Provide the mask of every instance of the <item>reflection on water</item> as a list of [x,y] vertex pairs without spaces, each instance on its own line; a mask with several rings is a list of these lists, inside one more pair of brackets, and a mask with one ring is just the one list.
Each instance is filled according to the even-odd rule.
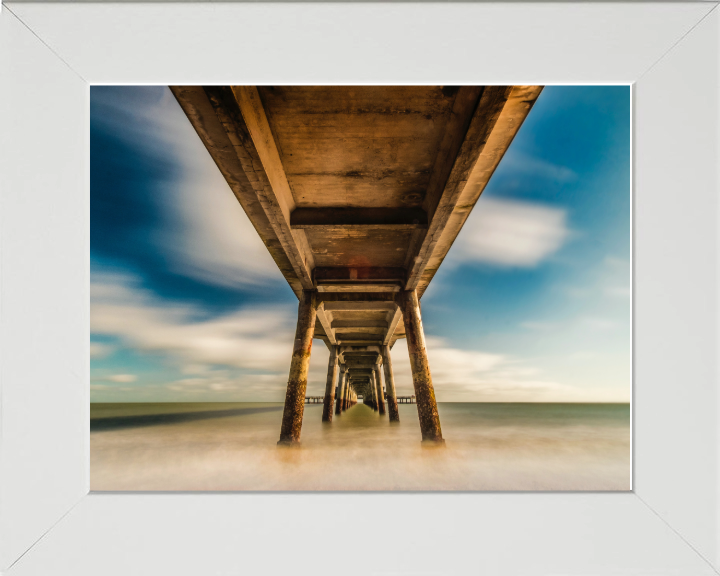
[[334,418],[333,424],[321,423],[322,405],[306,405],[300,449],[277,448],[283,404],[263,403],[186,403],[182,404],[93,404],[91,408],[91,489],[96,490],[572,490],[628,490],[630,486],[630,413],[628,404],[531,404],[439,403],[439,412],[447,448],[430,450],[421,447],[416,405],[399,405],[401,421],[398,425],[361,404]]

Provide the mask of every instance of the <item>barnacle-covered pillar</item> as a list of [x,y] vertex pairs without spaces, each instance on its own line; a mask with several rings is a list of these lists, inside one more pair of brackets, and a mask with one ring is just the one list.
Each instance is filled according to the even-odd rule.
[[342,364],[340,368],[340,373],[341,373],[339,381],[337,388],[337,394],[335,412],[336,416],[340,414],[342,410],[342,400],[343,392],[346,382],[348,378],[348,372],[346,364]]
[[373,371],[373,377],[375,381],[379,405],[378,406],[380,415],[385,415],[386,411],[380,369],[380,364],[375,364]]
[[350,376],[349,374],[345,381],[345,386],[343,386],[342,411],[345,412],[347,409],[347,400],[350,393]]
[[339,371],[338,368],[338,345],[333,345],[331,349],[329,359],[325,393],[323,406],[322,421],[325,422],[331,422],[333,413],[335,394],[335,389],[338,378]]
[[369,379],[369,386],[371,390],[373,403],[372,407],[374,411],[378,411],[378,400],[377,387],[374,375],[374,372],[371,372]]
[[385,344],[382,348],[383,366],[388,404],[389,420],[392,422],[399,422],[400,420],[393,372],[389,346]]
[[279,444],[288,445],[298,444],[300,439],[308,374],[317,307],[317,298],[315,290],[307,290],[302,293],[299,301],[297,325],[285,401]]
[[418,298],[415,290],[405,290],[398,293],[398,302],[402,309],[411,368],[423,443],[430,444],[444,444],[428,360]]

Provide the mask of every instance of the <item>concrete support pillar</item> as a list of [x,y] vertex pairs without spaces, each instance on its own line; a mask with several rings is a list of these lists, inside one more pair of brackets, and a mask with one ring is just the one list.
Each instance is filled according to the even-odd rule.
[[308,374],[317,307],[317,297],[315,291],[306,290],[302,293],[299,303],[297,324],[284,408],[279,444],[293,445],[299,443],[301,431]]
[[341,374],[338,385],[336,404],[335,410],[335,414],[339,415],[342,410],[342,395],[343,391],[348,375],[347,367],[343,364],[340,369]]
[[418,298],[415,290],[398,292],[398,302],[401,306],[403,315],[412,374],[423,442],[427,443],[444,444],[428,360]]
[[333,345],[331,349],[329,359],[325,393],[323,406],[322,421],[325,422],[331,422],[333,413],[335,394],[335,389],[338,379],[339,370],[338,363],[338,345]]
[[390,354],[390,348],[387,344],[382,347],[383,365],[384,373],[388,404],[389,418],[390,422],[399,422],[400,420],[393,372]]
[[385,415],[386,411],[381,376],[380,367],[377,363],[373,371],[373,375],[375,379],[377,391],[378,400],[379,404],[378,406],[380,415]]

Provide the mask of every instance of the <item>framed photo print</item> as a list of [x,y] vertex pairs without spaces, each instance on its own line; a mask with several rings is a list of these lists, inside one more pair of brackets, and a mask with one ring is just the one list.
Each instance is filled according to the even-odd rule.
[[716,2],[622,3],[45,3],[5,2],[0,13],[0,202],[0,572],[15,576],[46,574],[435,574],[527,575],[612,574],[713,575],[720,571],[720,431],[718,427],[718,194],[720,190],[720,11]]

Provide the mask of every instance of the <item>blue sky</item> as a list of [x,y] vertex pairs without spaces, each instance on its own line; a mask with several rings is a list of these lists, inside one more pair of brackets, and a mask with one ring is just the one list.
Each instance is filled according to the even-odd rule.
[[[422,301],[431,370],[439,401],[628,401],[630,397],[630,90],[628,86],[576,87],[546,87],[491,180]],[[282,401],[289,366],[297,302],[235,198],[167,87],[91,87],[91,399],[100,401]],[[315,340],[309,382],[310,394],[323,394],[328,352],[322,341]],[[412,386],[404,341],[399,341],[392,352],[399,394],[411,394]]]

